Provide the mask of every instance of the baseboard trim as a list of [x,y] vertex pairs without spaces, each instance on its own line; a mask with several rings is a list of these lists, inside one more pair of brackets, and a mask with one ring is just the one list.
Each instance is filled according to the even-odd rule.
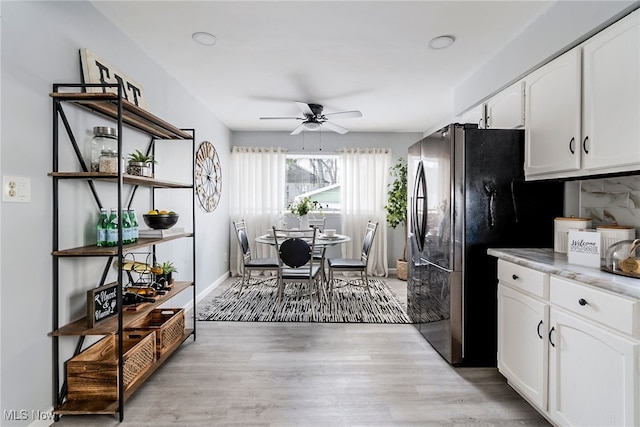
[[[227,271],[220,277],[204,289],[197,293],[196,298],[196,304],[202,300],[216,288],[226,280],[230,275],[230,271]],[[181,307],[187,312],[191,310],[193,301],[190,299]]]

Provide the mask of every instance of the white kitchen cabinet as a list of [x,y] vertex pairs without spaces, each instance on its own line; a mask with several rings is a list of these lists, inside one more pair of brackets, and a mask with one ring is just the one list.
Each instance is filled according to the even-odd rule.
[[637,361],[639,345],[635,342],[562,311],[552,308],[550,314],[550,323],[552,327],[549,337],[550,344],[549,381],[549,414],[552,420],[563,426],[638,426],[638,380]]
[[581,96],[581,49],[575,48],[526,76],[525,83],[525,163],[524,168],[527,178],[551,173],[575,171],[581,168],[580,148],[581,116],[580,106]]
[[468,110],[461,115],[460,119],[460,123],[464,123],[477,124],[480,129],[485,128],[485,116],[486,114],[485,109],[486,107],[484,103],[482,103]]
[[510,385],[519,391],[530,402],[543,410],[547,408],[547,362],[548,342],[547,338],[548,322],[548,305],[541,301],[509,287],[500,282],[498,288],[498,369],[509,381]]
[[578,46],[534,71],[525,78],[525,174],[527,179],[566,178],[640,170],[640,9],[597,34]]
[[636,426],[640,424],[640,301],[499,259],[498,264],[498,368],[509,384],[553,423],[562,426]]
[[491,129],[512,129],[523,128],[525,121],[524,113],[525,109],[524,100],[525,81],[520,81],[505,89],[490,99],[486,103],[486,128]]
[[640,11],[629,16],[586,41],[583,45],[583,83],[582,128],[583,169],[590,173],[596,173],[603,168],[608,172],[640,169]]

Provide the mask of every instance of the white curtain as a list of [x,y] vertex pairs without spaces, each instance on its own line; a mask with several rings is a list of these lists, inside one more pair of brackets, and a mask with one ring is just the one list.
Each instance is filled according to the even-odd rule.
[[[245,220],[247,224],[247,229],[251,250],[254,257],[262,257],[275,256],[268,245],[256,244],[254,240],[257,236],[264,234],[274,225],[278,225],[282,215],[281,211],[285,198],[286,149],[280,148],[257,147],[233,147],[231,157],[230,180],[229,178],[231,199],[230,214],[232,221]],[[242,258],[235,231],[231,223],[232,230],[230,244],[230,270],[232,275],[241,274]]]
[[391,150],[378,148],[364,149],[344,149],[340,153],[340,161],[342,174],[341,197],[341,220],[343,233],[351,237],[351,242],[342,246],[343,257],[360,258],[367,219],[378,223],[375,239],[369,255],[368,274],[378,276],[386,276],[388,272],[387,251],[387,231],[385,206],[387,201],[387,196],[389,177],[389,169],[391,165]]

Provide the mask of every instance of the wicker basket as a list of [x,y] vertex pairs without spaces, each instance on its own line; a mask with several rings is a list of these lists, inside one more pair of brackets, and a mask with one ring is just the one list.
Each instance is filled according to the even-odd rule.
[[185,329],[185,322],[184,309],[172,308],[153,309],[148,315],[139,322],[132,325],[126,330],[131,331],[137,330],[144,331],[152,330],[156,332],[156,347],[157,357],[161,356],[175,343],[183,337]]
[[[67,396],[68,400],[90,400],[95,399],[114,400],[118,398],[117,386],[118,380],[118,335],[109,335],[94,344],[66,362],[67,383],[68,387]],[[156,336],[155,331],[150,330],[146,331],[123,331],[123,379],[125,391],[130,387],[148,371],[156,360],[155,343]]]

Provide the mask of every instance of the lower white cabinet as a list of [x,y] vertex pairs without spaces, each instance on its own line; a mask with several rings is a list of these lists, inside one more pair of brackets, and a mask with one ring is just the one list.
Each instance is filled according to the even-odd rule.
[[550,317],[551,330],[549,336],[550,345],[549,370],[549,414],[552,420],[563,426],[637,426],[638,376],[637,365],[638,343],[559,310],[551,308]]
[[640,424],[640,344],[637,325],[640,321],[640,306],[637,300],[617,295],[577,282],[560,278],[499,259],[498,264],[498,367],[511,386],[553,423],[562,426],[636,426]]
[[546,339],[548,326],[548,305],[541,301],[502,284],[498,285],[498,368],[503,375],[509,379],[510,384],[533,404],[541,408],[547,408],[547,364],[548,340]]

